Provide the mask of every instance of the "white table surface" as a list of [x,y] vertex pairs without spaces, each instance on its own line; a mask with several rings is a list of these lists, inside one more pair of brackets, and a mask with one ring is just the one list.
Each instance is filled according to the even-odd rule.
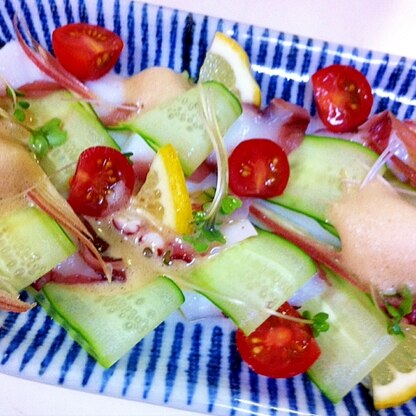
[[[396,54],[416,59],[416,0],[255,0],[178,0],[148,0],[152,3],[261,26],[296,34]],[[0,416],[100,416],[161,415],[189,416],[195,413],[95,395],[32,382],[0,374]]]

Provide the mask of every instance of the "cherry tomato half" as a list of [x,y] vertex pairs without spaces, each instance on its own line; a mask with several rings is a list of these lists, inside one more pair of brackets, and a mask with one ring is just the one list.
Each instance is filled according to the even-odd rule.
[[102,27],[85,23],[73,23],[55,29],[52,35],[52,42],[55,55],[59,62],[66,70],[79,79],[83,81],[97,79],[101,77],[113,68],[119,57],[123,48],[123,42],[118,35]]
[[76,213],[94,217],[104,217],[118,210],[128,203],[133,191],[135,180],[133,168],[128,159],[121,153],[113,148],[102,146],[98,146],[89,148],[82,152],[79,158],[75,173],[70,182],[70,190],[68,201]]
[[335,64],[317,71],[312,77],[313,90],[319,116],[325,125],[330,131],[337,132],[345,132],[352,131],[366,120],[370,113],[373,102],[373,97],[371,88],[365,76],[359,71],[352,67],[343,65]]
[[265,139],[251,139],[242,142],[235,148],[229,158],[229,182],[231,190],[238,196],[247,196],[265,198],[270,198],[282,194],[288,183],[290,169],[287,156],[281,147],[271,140]]
[[[240,330],[237,331],[236,337],[237,347],[243,360],[247,363],[250,368],[258,374],[274,378],[289,378],[307,371],[320,355],[320,350],[318,345],[313,337],[311,327],[307,324],[299,323],[283,318],[271,316],[251,334],[247,336]],[[299,313],[291,306],[286,302],[277,311],[283,314],[294,317],[301,317]]]

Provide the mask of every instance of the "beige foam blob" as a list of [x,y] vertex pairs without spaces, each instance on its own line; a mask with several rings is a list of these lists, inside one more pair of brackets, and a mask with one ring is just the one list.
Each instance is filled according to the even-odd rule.
[[32,187],[38,182],[45,179],[45,175],[32,154],[27,151],[22,145],[11,140],[0,136],[0,200],[6,199],[22,193],[26,190]]
[[179,74],[169,68],[159,67],[153,67],[144,70],[124,81],[125,101],[128,102],[137,103],[142,106],[142,112],[148,111],[161,104],[167,102],[188,90],[192,85],[188,77],[185,73]]
[[384,292],[392,288],[399,288],[406,284],[416,294],[416,207],[402,199],[391,186],[379,179],[375,179],[361,189],[349,189],[337,203],[333,204],[328,213],[331,222],[339,232],[342,244],[342,260],[346,267],[364,282],[377,288]]

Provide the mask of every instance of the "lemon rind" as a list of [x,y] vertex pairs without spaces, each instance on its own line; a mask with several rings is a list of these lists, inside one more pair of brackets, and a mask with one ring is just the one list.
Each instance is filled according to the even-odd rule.
[[252,103],[259,106],[261,102],[261,94],[260,89],[252,74],[249,60],[247,54],[236,41],[220,32],[217,32],[210,48],[208,52],[219,56],[230,64],[235,74],[235,88],[239,91],[241,100],[247,103]]
[[381,409],[391,407],[398,406],[408,401],[416,395],[416,369],[409,373],[401,373],[391,368],[391,369],[395,376],[394,381],[385,385],[373,385],[373,391],[374,405],[376,409]]

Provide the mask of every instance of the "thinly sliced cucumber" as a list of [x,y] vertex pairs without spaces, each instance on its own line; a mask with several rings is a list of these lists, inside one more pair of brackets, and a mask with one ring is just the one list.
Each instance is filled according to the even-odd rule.
[[89,147],[101,145],[118,148],[117,144],[111,137],[99,120],[89,104],[77,101],[77,99],[69,93],[65,91],[60,91],[41,98],[29,100],[31,117],[34,127],[40,127],[53,118],[59,118],[63,124],[63,129],[67,132],[68,137],[65,143],[49,151],[45,157],[41,159],[40,163],[42,167],[49,176],[52,182],[60,192],[64,192],[68,190],[69,184],[69,180],[73,175],[78,158],[82,151]]
[[306,136],[302,144],[289,155],[290,171],[290,176],[288,184],[283,195],[272,199],[276,203],[306,214],[323,222],[328,222],[326,212],[328,205],[337,200],[348,182],[360,183],[366,176],[370,168],[378,158],[377,154],[360,144],[340,139],[326,137]]
[[[155,151],[164,145],[169,143],[173,145],[177,151],[183,168],[186,175],[190,175],[211,153],[213,148],[202,117],[201,94],[199,87],[195,87],[171,101],[147,112],[128,122],[118,126],[118,128],[134,131],[144,138]],[[224,134],[240,115],[243,110],[239,101],[226,87],[219,83],[213,81],[202,84],[204,91],[212,103],[221,133]]]
[[328,271],[329,286],[325,293],[320,297],[309,301],[302,307],[302,311],[308,310],[313,314],[320,312],[325,312],[329,314],[330,328],[328,332],[322,333],[316,338],[321,350],[321,355],[315,364],[309,369],[308,374],[321,391],[333,402],[338,402],[375,368],[392,350],[398,346],[400,341],[399,337],[387,334],[387,317],[376,307],[368,296],[344,280]]
[[24,207],[0,217],[0,280],[11,286],[18,292],[49,271],[76,251],[76,247],[59,225],[47,215],[35,207]]
[[265,231],[258,230],[258,236],[250,238],[236,245],[232,246],[218,254],[201,262],[191,269],[185,277],[196,290],[207,297],[235,322],[245,333],[249,334],[269,316],[271,310],[275,310],[288,299],[307,281],[316,273],[316,267],[313,261],[304,253],[300,249],[283,239]]
[[146,335],[165,319],[183,303],[184,297],[181,291],[172,280],[165,277],[158,277],[152,282],[138,288],[113,293],[110,287],[108,291],[94,291],[94,286],[76,285],[66,285],[51,283],[45,285],[41,292],[35,295],[35,298],[57,322],[61,324],[80,345],[104,367],[109,367],[115,363]]

